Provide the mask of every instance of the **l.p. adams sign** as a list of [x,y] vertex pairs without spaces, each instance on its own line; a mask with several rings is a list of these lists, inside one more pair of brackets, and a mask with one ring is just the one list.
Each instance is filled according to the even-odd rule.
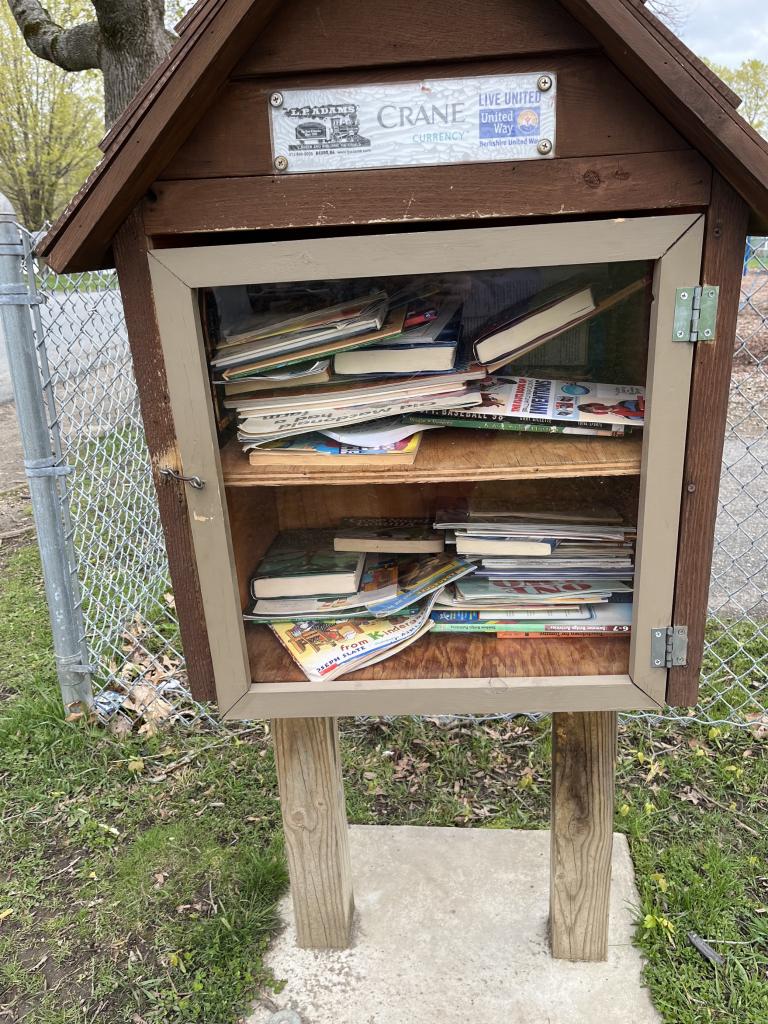
[[557,77],[549,71],[532,74],[453,79],[277,92],[269,96],[274,168],[287,173],[551,158],[555,151]]

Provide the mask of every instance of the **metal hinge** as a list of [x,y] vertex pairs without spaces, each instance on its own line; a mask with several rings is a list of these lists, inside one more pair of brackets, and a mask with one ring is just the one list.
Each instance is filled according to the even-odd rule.
[[688,626],[677,626],[675,627],[659,627],[651,630],[651,665],[655,668],[664,668],[683,667],[687,665],[688,643]]
[[716,330],[719,295],[719,287],[706,285],[676,289],[673,341],[694,343],[699,342],[713,343],[716,339]]

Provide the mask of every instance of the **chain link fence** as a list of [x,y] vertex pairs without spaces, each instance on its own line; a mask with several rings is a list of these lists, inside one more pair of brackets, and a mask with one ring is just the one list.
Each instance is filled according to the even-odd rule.
[[[162,534],[116,277],[112,271],[58,276],[28,255],[25,273],[43,301],[30,307],[53,453],[58,463],[70,469],[60,480],[59,494],[84,662],[90,665],[98,712],[132,729],[137,717],[150,732],[162,718],[194,719],[207,714],[189,695]],[[742,301],[734,363],[710,601],[710,622],[701,703],[694,712],[668,710],[665,717],[715,724],[749,725],[762,719],[768,702],[768,365],[768,239],[751,238],[745,260]]]

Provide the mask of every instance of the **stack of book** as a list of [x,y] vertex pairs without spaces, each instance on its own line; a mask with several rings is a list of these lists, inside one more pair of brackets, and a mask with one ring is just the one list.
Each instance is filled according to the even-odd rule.
[[[262,560],[251,583],[253,602],[245,620],[267,625],[308,679],[315,681],[330,680],[396,654],[428,632],[494,633],[498,638],[627,634],[631,631],[634,529],[622,526],[526,518],[520,515],[477,519],[471,512],[440,514],[437,519],[343,519],[336,529],[293,530],[279,534]],[[505,554],[486,557],[482,550],[487,543],[506,545]]]
[[414,282],[412,289],[375,290],[321,306],[308,293],[292,303],[276,302],[220,337],[210,359],[224,414],[237,417],[239,441],[254,465],[319,465],[335,457],[397,465],[415,460],[424,428],[464,427],[616,437],[644,424],[644,394],[641,386],[599,384],[591,381],[509,376],[510,365],[553,339],[563,336],[641,291],[647,284],[645,278],[601,297],[589,283],[575,277],[479,320],[464,328],[462,296],[448,287]]
[[250,586],[254,602],[245,619],[266,624],[310,681],[328,680],[375,663],[407,647],[435,625],[429,616],[437,596],[445,586],[474,571],[474,564],[443,552],[443,538],[432,530],[429,521],[401,520],[343,520],[338,531],[321,529],[289,531],[279,534],[260,564]]
[[434,528],[446,534],[446,544],[455,545],[457,554],[476,562],[477,569],[471,578],[459,581],[438,599],[433,616],[438,632],[485,632],[505,636],[581,635],[598,636],[613,633],[627,633],[631,630],[635,529],[621,524],[620,518],[609,510],[596,517],[516,513],[489,515],[471,509],[440,513]]

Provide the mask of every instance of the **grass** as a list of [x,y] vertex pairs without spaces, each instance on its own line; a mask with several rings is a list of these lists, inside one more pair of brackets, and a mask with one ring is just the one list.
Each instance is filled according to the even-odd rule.
[[[122,1024],[131,1020],[151,1024],[234,1023],[257,991],[280,983],[263,966],[263,953],[276,924],[275,905],[286,884],[271,747],[262,724],[235,734],[200,732],[118,738],[98,726],[64,721],[58,701],[35,551],[27,547],[10,558],[0,582],[0,659],[5,700],[0,712],[0,1018],[37,1024]],[[767,741],[745,730],[625,722],[621,729],[616,827],[627,834],[637,871],[639,895],[637,940],[647,957],[646,981],[667,1024],[768,1024]],[[547,722],[446,723],[405,719],[344,724],[344,753],[349,817],[355,822],[534,828],[547,827],[550,747]],[[707,940],[726,960],[719,966],[704,959],[686,939],[690,930]],[[744,658],[738,643],[726,635],[717,638],[720,659]]]

